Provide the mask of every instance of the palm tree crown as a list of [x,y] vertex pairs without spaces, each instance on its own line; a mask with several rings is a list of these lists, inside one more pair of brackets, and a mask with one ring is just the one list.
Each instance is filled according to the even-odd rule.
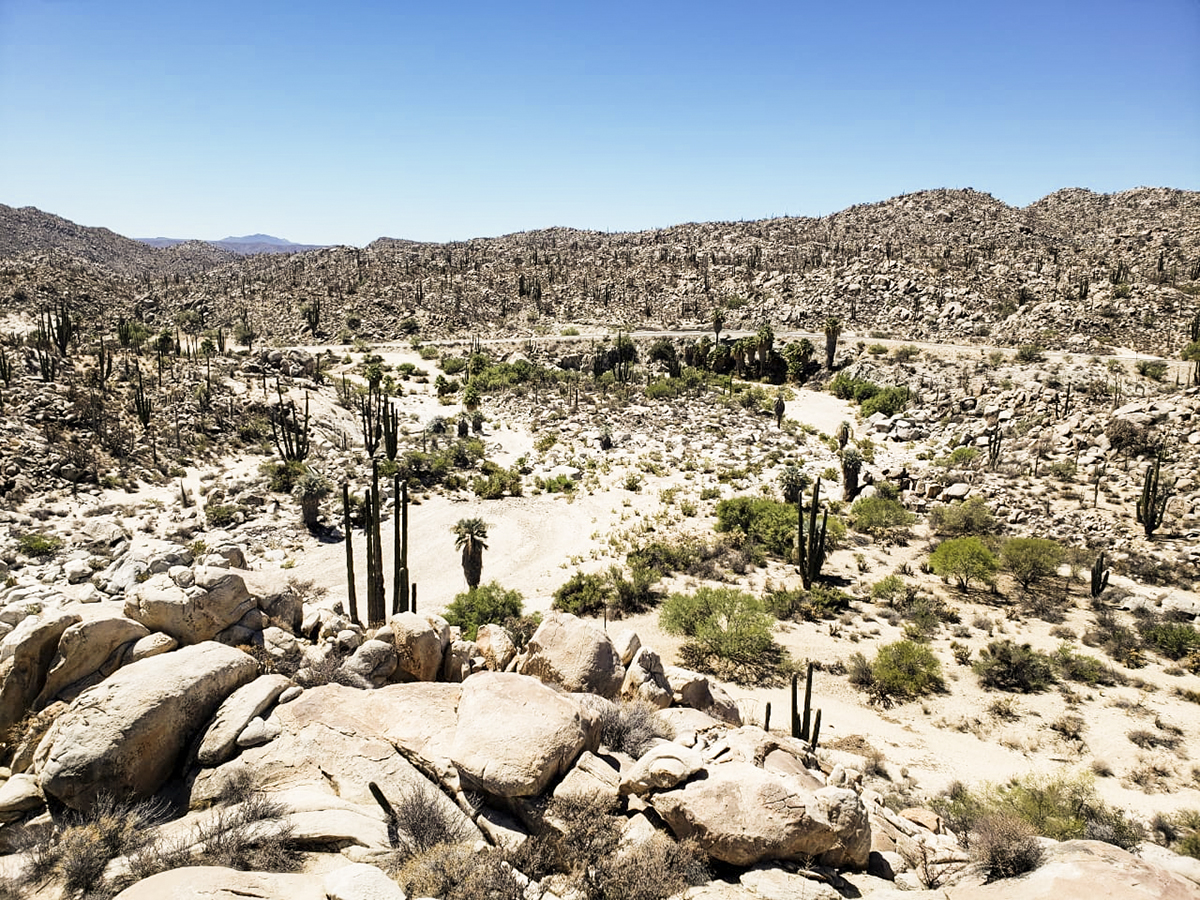
[[451,529],[456,537],[455,545],[462,553],[462,563],[464,574],[469,588],[476,588],[480,584],[482,569],[482,551],[487,548],[488,525],[479,517],[459,519]]

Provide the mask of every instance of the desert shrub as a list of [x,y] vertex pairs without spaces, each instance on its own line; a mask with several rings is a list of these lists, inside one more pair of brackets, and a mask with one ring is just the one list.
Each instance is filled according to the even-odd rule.
[[137,853],[150,839],[150,827],[165,819],[165,808],[153,803],[130,804],[119,802],[110,796],[101,796],[87,812],[70,812],[53,835],[33,846],[25,876],[30,883],[44,886],[55,880],[61,882],[66,897],[112,897],[122,886],[105,878],[105,871],[110,861],[118,857]]
[[1160,440],[1149,428],[1137,424],[1125,418],[1112,418],[1105,427],[1105,433],[1113,450],[1131,456],[1146,455],[1155,451],[1159,445]]
[[[452,845],[470,841],[473,830],[461,812],[429,782],[421,779],[405,784],[396,799],[385,798],[385,813],[389,813],[389,829],[394,827],[396,834],[394,846],[399,857],[404,859],[424,853],[439,845]],[[372,783],[372,794],[376,793],[377,787]],[[382,796],[381,792],[376,795],[377,800]]]
[[498,624],[511,617],[519,617],[523,611],[523,597],[519,591],[504,588],[494,580],[456,595],[446,609],[444,617],[450,625],[462,628],[464,638],[469,641],[475,640],[479,626],[486,624]]
[[554,593],[553,608],[577,615],[599,615],[614,601],[613,591],[607,579],[601,574],[577,572],[567,582],[559,587]]
[[855,653],[850,662],[850,682],[868,693],[872,702],[887,706],[944,690],[945,686],[939,661],[927,646],[909,639],[881,646],[874,660],[868,663],[861,653]]
[[704,852],[693,839],[677,842],[658,832],[649,839],[603,859],[589,876],[586,890],[587,900],[664,900],[669,897],[682,896],[687,887],[705,884],[710,876]]
[[204,510],[206,523],[211,528],[225,528],[235,523],[238,507],[233,504],[222,504],[208,503]]
[[302,461],[295,460],[283,461],[276,460],[263,463],[260,467],[260,471],[268,480],[268,487],[272,492],[290,494],[302,475],[307,471],[307,465]]
[[656,739],[673,740],[674,732],[669,722],[660,715],[656,707],[644,700],[635,700],[606,707],[600,718],[601,742],[611,750],[626,753],[635,758],[639,758],[652,746]]
[[972,840],[972,856],[980,866],[987,882],[1014,877],[1034,870],[1041,864],[1044,854],[1033,827],[1023,820],[1011,814],[997,813],[986,817],[976,824],[976,833]]
[[796,621],[813,621],[832,618],[849,608],[851,598],[843,592],[829,585],[815,583],[811,590],[777,588],[769,590],[764,596],[764,602],[769,612],[777,619],[790,619]]
[[929,522],[931,527],[938,535],[955,536],[988,534],[996,531],[997,523],[986,503],[981,497],[973,497],[961,502],[947,505],[937,504],[929,511]]
[[1017,693],[1030,693],[1044,690],[1055,681],[1053,660],[1047,655],[1035,650],[1028,644],[1019,645],[1007,639],[990,642],[986,648],[981,649],[973,668],[984,688]]
[[712,557],[716,551],[708,547],[701,540],[683,537],[673,541],[660,540],[644,543],[631,550],[626,557],[626,562],[631,569],[642,568],[660,578],[671,573],[688,571],[701,560]]
[[976,581],[990,584],[998,567],[997,559],[978,537],[970,536],[958,538],[951,538],[944,541],[930,554],[929,561],[931,571],[945,579],[953,578],[961,589],[968,590],[971,582]]
[[467,367],[468,361],[466,357],[452,356],[443,356],[439,364],[443,372],[448,376],[454,376],[463,372]]
[[1147,617],[1138,621],[1138,630],[1143,641],[1167,659],[1174,660],[1184,659],[1200,649],[1200,631],[1191,625],[1179,622],[1162,621],[1157,617]]
[[1055,668],[1061,677],[1069,680],[1094,686],[1099,685],[1107,686],[1123,683],[1125,679],[1109,666],[1096,657],[1076,652],[1069,643],[1064,642],[1052,657]]
[[910,601],[916,590],[914,586],[908,585],[903,579],[896,575],[889,575],[877,582],[872,586],[870,594],[872,601],[892,605],[897,605]]
[[906,387],[886,387],[861,403],[860,415],[866,418],[878,412],[890,417],[902,412],[909,404],[912,392]]
[[19,551],[27,556],[41,559],[53,556],[62,548],[64,543],[62,538],[56,535],[36,532],[22,532],[17,539]]
[[1139,360],[1136,364],[1136,369],[1139,374],[1153,381],[1161,382],[1166,375],[1168,367],[1166,362],[1158,360]]
[[949,455],[936,458],[934,464],[944,468],[964,468],[969,466],[979,458],[980,452],[975,446],[964,445],[955,448]]
[[684,665],[739,683],[771,680],[778,677],[786,659],[782,650],[772,637],[773,619],[760,599],[734,589],[702,587],[693,594],[672,594],[664,603],[660,612],[660,624],[668,633],[684,635],[688,639],[679,652]]
[[1044,361],[1044,355],[1043,348],[1035,344],[1027,344],[1018,347],[1015,356],[1016,361],[1020,363],[1032,363]]
[[1019,777],[1002,784],[986,784],[974,792],[958,783],[932,804],[935,811],[944,816],[947,824],[973,847],[979,838],[980,824],[989,817],[997,815],[1011,816],[1028,824],[1035,834],[1056,840],[1087,839],[1101,840],[1131,851],[1135,850],[1144,837],[1144,829],[1137,823],[1128,819],[1122,810],[1107,805],[1096,793],[1093,774],[1062,772]]
[[1055,574],[1064,557],[1063,547],[1054,540],[1039,538],[1011,538],[1004,543],[1001,550],[1001,565],[1021,586],[1027,592],[1039,581]]
[[501,852],[489,849],[477,853],[472,844],[438,844],[408,859],[393,876],[407,897],[437,897],[443,900],[524,900],[524,887],[514,873]]
[[717,532],[741,532],[750,540],[763,546],[767,553],[777,557],[786,557],[792,552],[797,524],[797,514],[794,506],[766,498],[743,496],[719,501],[716,507],[717,522],[715,528]]
[[521,496],[523,484],[520,472],[516,469],[506,469],[490,461],[484,460],[480,466],[482,474],[472,481],[472,491],[483,500],[499,499],[507,494],[513,496]]
[[899,541],[907,536],[909,528],[915,519],[914,515],[910,512],[898,500],[889,500],[879,496],[871,496],[857,499],[851,508],[850,517],[852,527],[857,531],[868,534],[878,540],[887,541]]

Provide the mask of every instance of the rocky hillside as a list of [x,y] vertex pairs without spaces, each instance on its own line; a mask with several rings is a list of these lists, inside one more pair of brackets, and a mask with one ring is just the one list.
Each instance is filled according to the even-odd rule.
[[390,339],[418,327],[425,334],[547,331],[570,322],[652,328],[707,327],[716,308],[725,308],[727,327],[756,327],[765,320],[781,330],[817,330],[828,315],[838,315],[854,333],[884,333],[914,339],[1096,349],[1110,344],[1165,354],[1177,353],[1200,291],[1200,194],[1164,188],[1142,188],[1111,195],[1067,188],[1020,210],[972,189],[923,191],[821,217],[681,225],[653,231],[611,234],[559,228],[440,245],[382,238],[363,248],[335,247],[294,254],[232,258],[191,245],[158,251],[31,210],[4,210],[24,225],[7,226],[0,294],[13,296],[16,309],[43,306],[69,277],[68,293],[88,294],[108,310],[127,310],[157,327],[191,309],[204,327],[228,326],[242,316],[260,336],[282,342],[311,338],[302,308],[320,300],[317,337]]

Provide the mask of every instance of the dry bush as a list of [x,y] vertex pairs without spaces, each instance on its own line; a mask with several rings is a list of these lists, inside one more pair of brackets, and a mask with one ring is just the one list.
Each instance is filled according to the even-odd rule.
[[668,722],[660,715],[656,707],[644,700],[634,700],[615,707],[606,707],[600,718],[601,728],[601,742],[611,750],[627,753],[637,759],[648,750],[656,739],[674,739],[674,731]]
[[386,798],[373,782],[370,786],[373,794],[389,818],[389,835],[400,861],[427,852],[439,844],[455,845],[469,841],[473,833],[462,814],[430,783],[423,779],[405,785],[394,804]]
[[524,900],[524,887],[498,851],[489,850],[477,854],[470,844],[437,844],[408,859],[395,877],[407,897],[437,897],[443,900]]
[[691,840],[678,843],[663,834],[657,834],[650,839],[614,856],[610,856],[601,861],[589,878],[585,891],[589,900],[660,900],[681,894],[686,888],[707,882],[710,876],[706,863],[706,856],[697,843]]
[[85,813],[71,812],[50,838],[33,844],[28,870],[24,873],[29,883],[44,886],[56,881],[61,884],[65,897],[107,898],[117,893],[121,886],[105,879],[105,870],[111,860],[138,852],[150,839],[149,828],[166,818],[167,811],[164,805],[150,801],[134,804],[122,803],[105,794]]
[[1010,814],[999,813],[987,816],[976,823],[971,849],[973,858],[979,863],[987,882],[1013,877],[1032,871],[1042,863],[1044,854],[1033,827],[1022,819]]

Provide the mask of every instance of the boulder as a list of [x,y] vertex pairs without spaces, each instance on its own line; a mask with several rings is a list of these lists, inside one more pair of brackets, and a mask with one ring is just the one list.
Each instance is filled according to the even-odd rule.
[[441,676],[441,680],[445,682],[458,683],[462,682],[471,674],[472,662],[479,654],[477,645],[471,641],[453,640],[445,650]]
[[481,672],[463,682],[456,730],[450,757],[463,778],[485,793],[501,797],[530,797],[540,794],[570,768],[585,744],[585,734],[578,704],[534,678],[512,673]]
[[391,631],[398,661],[393,677],[395,681],[419,681],[430,682],[436,680],[442,666],[443,643],[441,635],[428,620],[415,613],[399,613],[390,619],[388,625]]
[[80,615],[61,613],[26,617],[0,643],[0,732],[6,730],[25,716],[43,688],[61,637],[68,628],[80,621]]
[[280,674],[271,674],[262,676],[239,688],[226,698],[202,733],[196,755],[197,761],[204,766],[220,765],[232,757],[236,751],[238,739],[250,721],[265,711],[291,683],[290,679]]
[[1196,884],[1113,845],[1097,841],[1073,840],[1047,846],[1044,861],[1040,867],[1022,876],[1004,879],[988,884],[956,887],[949,893],[953,900],[1042,900],[1047,897],[1056,900],[1197,900]]
[[561,685],[565,690],[589,692],[611,699],[618,696],[625,674],[614,644],[603,631],[571,614],[563,613],[549,613],[530,640],[525,657],[517,670],[522,674],[533,676],[545,682]]
[[621,778],[620,791],[622,795],[641,795],[654,790],[669,789],[685,781],[704,767],[704,761],[699,752],[672,742],[663,741],[643,754]]
[[516,654],[516,648],[507,632],[502,626],[494,624],[479,625],[475,642],[487,668],[493,671],[504,671]]
[[0,787],[0,824],[6,824],[23,818],[26,813],[42,807],[45,802],[35,777],[27,774],[16,774],[7,779]]
[[722,688],[712,683],[705,675],[675,666],[664,666],[664,674],[672,689],[674,702],[706,713],[713,717],[736,727],[742,724],[740,714],[735,703]]
[[[850,823],[830,821],[834,806],[828,799],[820,799],[793,779],[740,762],[709,766],[705,778],[693,778],[680,787],[650,795],[650,802],[679,840],[694,836],[713,859],[744,867],[769,859],[805,859],[842,846],[839,830],[852,823],[857,834],[858,825],[867,821],[866,810],[858,803],[859,818]],[[838,814],[848,812],[837,806]]]
[[306,874],[284,874],[247,872],[221,867],[194,866],[169,870],[142,880],[118,894],[116,900],[219,900],[326,900],[326,891],[321,881]]
[[405,895],[401,888],[378,867],[365,863],[355,863],[327,873],[324,877],[324,889],[329,900],[406,900]]
[[179,646],[178,641],[163,632],[156,632],[138,640],[126,650],[125,664],[127,664],[175,650]]
[[69,702],[83,689],[91,685],[80,682],[102,679],[109,676],[123,663],[127,650],[137,641],[149,635],[149,631],[141,624],[125,617],[115,616],[78,622],[65,630],[59,641],[55,660],[42,689],[33,706],[40,710],[58,697]]
[[141,623],[151,630],[165,632],[184,646],[212,640],[224,630],[238,623],[255,604],[241,576],[226,570],[198,566],[195,572],[195,587],[186,590],[178,587],[166,574],[153,576],[127,593],[124,610],[126,616]]
[[372,639],[364,642],[342,663],[340,670],[353,679],[361,679],[365,686],[378,687],[386,683],[395,671],[398,663],[398,655],[392,643]]
[[621,780],[619,772],[603,758],[585,750],[571,769],[554,790],[554,798],[570,798],[590,802],[605,800],[610,807],[614,807],[619,799],[619,785]]
[[132,663],[79,696],[64,714],[57,718],[39,747],[37,756],[42,790],[72,808],[86,811],[100,794],[110,793],[120,797],[145,798],[159,789],[175,768],[179,755],[230,693],[258,676],[258,664],[244,652],[219,644],[207,642]]
[[642,646],[637,652],[627,668],[621,690],[621,699],[626,700],[642,700],[651,704],[659,709],[664,709],[670,706],[673,700],[673,691],[664,673],[664,668],[660,658],[653,650]]

